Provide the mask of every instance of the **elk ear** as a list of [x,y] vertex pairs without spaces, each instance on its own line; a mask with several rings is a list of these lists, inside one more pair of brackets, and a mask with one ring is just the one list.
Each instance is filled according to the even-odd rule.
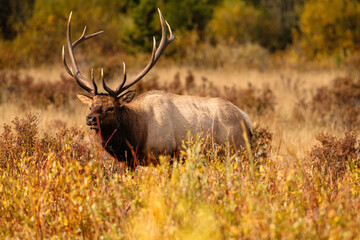
[[135,95],[136,91],[134,90],[130,90],[132,91],[129,91],[125,93],[118,97],[120,103],[130,103],[133,99]]
[[92,104],[93,100],[91,97],[85,95],[79,94],[77,94],[78,99],[84,104],[88,106],[90,106]]

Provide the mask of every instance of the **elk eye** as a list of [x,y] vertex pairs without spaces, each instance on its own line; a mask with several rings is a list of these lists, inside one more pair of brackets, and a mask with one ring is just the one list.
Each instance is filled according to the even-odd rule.
[[107,112],[113,111],[114,109],[114,107],[111,107],[107,109]]

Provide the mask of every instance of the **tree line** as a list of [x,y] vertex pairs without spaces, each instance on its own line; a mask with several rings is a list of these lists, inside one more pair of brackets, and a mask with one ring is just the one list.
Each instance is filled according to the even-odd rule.
[[246,44],[256,44],[272,53],[291,49],[305,57],[311,59],[337,55],[346,57],[353,54],[359,50],[360,42],[360,0],[182,0],[97,0],[93,1],[83,0],[0,0],[0,65],[16,64],[41,63],[47,61],[56,61],[58,53],[55,49],[64,44],[66,23],[69,12],[73,10],[73,32],[81,32],[84,25],[89,25],[89,32],[104,29],[107,37],[91,43],[96,46],[102,54],[112,53],[116,51],[136,54],[150,50],[152,43],[152,36],[159,36],[160,28],[156,9],[159,7],[175,32],[177,36],[192,39],[183,41],[177,45],[186,45],[173,50],[170,54],[180,57],[186,57],[179,52],[190,45],[207,44],[207,46],[234,46]]

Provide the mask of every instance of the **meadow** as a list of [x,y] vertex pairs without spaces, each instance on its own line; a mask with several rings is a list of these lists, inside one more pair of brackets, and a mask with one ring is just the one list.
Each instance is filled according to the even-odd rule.
[[[75,0],[5,0],[0,3],[0,239],[320,239],[360,239],[360,71],[360,2],[356,0],[215,0],[208,1],[146,0]],[[147,76],[134,86],[138,95],[149,90],[158,89],[180,94],[225,98],[245,111],[253,122],[253,137],[243,150],[236,152],[226,144],[219,146],[212,143],[211,138],[205,138],[189,133],[183,141],[178,159],[160,155],[158,166],[137,167],[133,172],[108,155],[100,145],[98,136],[85,125],[85,117],[89,111],[75,96],[83,90],[67,74],[61,62],[61,46],[66,44],[66,25],[69,13],[73,11],[72,38],[80,35],[85,24],[90,34],[104,29],[102,35],[78,48],[77,58],[81,71],[87,76],[93,66],[96,79],[100,79],[100,68],[104,66],[105,78],[111,87],[116,86],[121,77],[123,59],[127,65],[129,79],[141,70],[149,60],[153,36],[159,41],[161,34],[157,8],[161,10],[177,38],[166,50],[161,58]]]
[[[360,85],[358,73],[337,68],[315,69],[270,68],[266,69],[228,67],[214,69],[175,65],[165,66],[166,61],[162,61],[136,86],[137,94],[153,89],[161,89],[176,93],[227,98],[248,113],[254,124],[254,136],[248,149],[236,153],[228,147],[209,144],[208,139],[202,139],[189,133],[183,144],[180,160],[170,165],[170,156],[160,156],[158,166],[138,167],[135,171],[131,171],[110,157],[100,146],[97,136],[86,127],[85,119],[88,109],[76,99],[76,93],[81,92],[74,80],[68,77],[62,66],[41,67],[16,70],[1,70],[0,78],[0,238],[7,239],[235,239],[360,239],[360,156],[359,120]],[[119,77],[115,74],[110,85],[115,86]],[[137,70],[132,68],[129,72],[129,78]]]

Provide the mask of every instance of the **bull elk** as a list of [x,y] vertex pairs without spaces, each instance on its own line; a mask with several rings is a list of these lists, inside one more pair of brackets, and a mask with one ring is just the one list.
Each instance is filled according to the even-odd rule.
[[158,10],[162,32],[161,41],[157,48],[155,37],[153,39],[153,47],[150,61],[146,66],[130,83],[126,83],[127,78],[125,63],[123,63],[123,79],[115,91],[111,89],[104,80],[103,69],[101,69],[101,78],[104,90],[108,93],[99,93],[94,78],[92,69],[91,74],[92,84],[81,74],[74,54],[74,48],[82,42],[98,35],[104,31],[86,35],[86,26],[79,39],[72,43],[71,38],[71,12],[68,20],[67,29],[67,46],[72,65],[72,69],[66,64],[64,46],[62,50],[62,59],[66,70],[76,81],[81,88],[88,92],[91,96],[80,94],[76,96],[86,105],[90,106],[90,112],[86,118],[86,123],[101,136],[102,146],[114,157],[120,161],[125,162],[130,168],[139,165],[146,165],[151,162],[156,164],[156,157],[160,154],[173,154],[177,152],[188,131],[194,134],[202,133],[211,135],[215,143],[222,144],[228,141],[237,149],[244,145],[252,137],[252,129],[251,122],[247,114],[228,101],[220,98],[209,98],[193,96],[184,96],[161,91],[152,90],[134,98],[135,90],[126,91],[144,77],[156,63],[165,49],[175,38],[168,23],[164,19],[159,9]]

